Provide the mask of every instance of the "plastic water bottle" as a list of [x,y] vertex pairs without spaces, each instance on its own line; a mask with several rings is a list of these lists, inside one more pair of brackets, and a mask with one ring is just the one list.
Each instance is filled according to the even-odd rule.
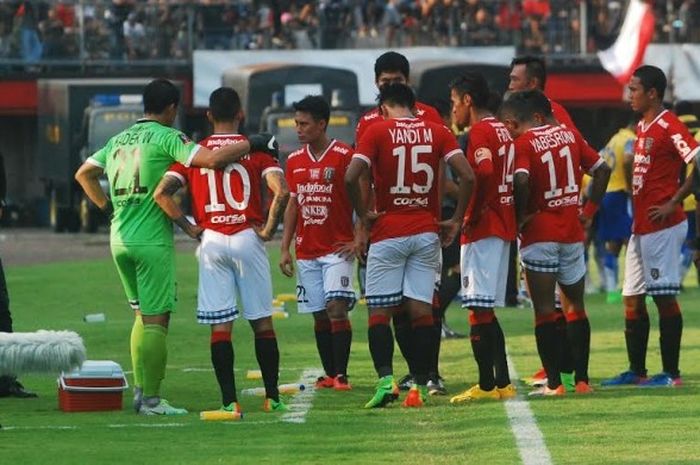
[[106,321],[106,317],[104,313],[98,313],[94,314],[88,314],[84,316],[84,322],[89,323],[99,323],[104,322]]
[[[280,394],[292,395],[305,390],[305,386],[303,384],[295,383],[289,384],[282,384],[278,386]],[[265,396],[266,392],[264,387],[259,387],[257,388],[251,388],[242,390],[242,394],[246,395],[257,396]]]
[[262,379],[262,374],[260,370],[248,370],[246,374],[246,378],[249,379],[253,380]]

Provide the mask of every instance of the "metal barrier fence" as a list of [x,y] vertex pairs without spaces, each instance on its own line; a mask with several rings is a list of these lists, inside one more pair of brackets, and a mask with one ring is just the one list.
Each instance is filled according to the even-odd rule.
[[[565,57],[575,55],[586,57],[612,43],[624,17],[626,1],[584,0],[288,0],[196,0],[75,0],[71,1],[0,1],[0,70],[42,71],[53,69],[72,69],[90,66],[113,68],[147,66],[188,66],[194,49],[347,48],[371,48],[428,45],[462,46],[477,45],[515,45],[519,51]],[[655,2],[657,25],[656,42],[700,41],[700,1]]]

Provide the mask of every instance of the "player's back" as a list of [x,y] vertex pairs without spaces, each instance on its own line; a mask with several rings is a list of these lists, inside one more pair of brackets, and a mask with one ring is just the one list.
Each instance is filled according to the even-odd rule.
[[[176,175],[189,186],[193,213],[196,223],[203,228],[213,230],[226,235],[231,235],[254,226],[263,224],[264,220],[262,200],[263,185],[263,176],[271,170],[281,171],[278,162],[269,155],[257,152],[248,155],[220,170],[191,167],[187,168],[180,164],[173,165],[168,172]],[[246,140],[244,136],[237,134],[213,134],[199,143],[211,150]]]
[[372,241],[427,232],[437,232],[439,209],[437,177],[441,157],[446,159],[455,154],[461,152],[453,135],[445,126],[413,117],[391,119],[376,124],[369,128],[359,143],[356,155],[363,158],[371,165],[376,196],[376,207],[379,217],[372,231]]
[[172,162],[177,159],[185,161],[193,156],[198,146],[179,131],[151,120],[141,120],[109,140],[105,147],[92,157],[92,159],[104,159],[104,168],[109,181],[110,191],[114,212],[111,228],[112,242],[133,245],[172,245],[172,224],[153,199],[155,189]]
[[[513,204],[513,172],[515,151],[512,139],[506,127],[494,117],[488,117],[474,124],[470,129],[467,158],[477,175],[477,182],[465,218],[465,228],[462,243],[471,242],[495,235],[505,240],[514,240],[516,231]],[[479,166],[483,163],[492,163],[492,172],[485,176]]]
[[[357,124],[355,134],[355,145],[356,147],[359,141],[369,127],[374,124],[385,121],[378,108],[373,108],[361,116]],[[431,121],[437,124],[443,124],[443,121],[438,111],[432,106],[420,102],[416,102],[414,112],[416,117],[422,120]]]
[[636,136],[635,132],[628,128],[622,128],[615,134],[614,134],[600,153],[611,169],[611,176],[607,188],[607,192],[626,191],[627,185],[625,170],[625,154],[633,154]]
[[582,241],[584,232],[578,217],[578,213],[580,186],[583,172],[594,168],[595,160],[582,160],[582,140],[576,132],[562,126],[546,125],[528,130],[515,141],[516,158],[515,173],[522,172],[529,173],[530,198],[527,213],[533,215],[522,231],[522,246],[537,242],[553,242],[570,243]]

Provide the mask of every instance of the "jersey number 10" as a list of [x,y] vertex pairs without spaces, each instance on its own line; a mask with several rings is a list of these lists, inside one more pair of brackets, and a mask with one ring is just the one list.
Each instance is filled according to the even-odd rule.
[[[224,196],[226,201],[231,208],[238,211],[242,211],[247,208],[250,198],[251,189],[250,178],[245,168],[241,165],[237,163],[227,165],[222,175]],[[225,205],[219,201],[217,183],[217,176],[215,170],[200,168],[200,174],[207,176],[209,193],[209,202],[205,207],[205,212],[209,213],[216,212],[221,212],[225,210]],[[240,175],[243,189],[243,195],[241,201],[237,201],[234,197],[231,185],[231,174],[234,170]]]

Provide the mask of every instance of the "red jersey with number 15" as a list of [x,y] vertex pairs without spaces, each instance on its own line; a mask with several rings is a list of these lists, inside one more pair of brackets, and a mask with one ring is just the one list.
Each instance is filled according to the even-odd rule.
[[526,215],[533,215],[525,225],[521,234],[522,247],[538,242],[574,243],[584,241],[584,231],[579,219],[580,184],[584,172],[592,173],[604,161],[595,150],[590,149],[578,131],[561,126],[544,125],[527,131],[515,140],[515,174],[521,172],[529,174],[530,195]]
[[698,152],[698,144],[683,123],[671,112],[664,110],[648,125],[641,120],[637,127],[637,138],[634,147],[634,154],[632,188],[633,224],[632,231],[636,234],[646,234],[670,227],[682,222],[686,217],[681,204],[677,204],[674,211],[664,221],[652,222],[648,216],[648,208],[668,202],[679,189],[679,174],[684,161],[689,164]]
[[509,241],[514,240],[516,235],[515,215],[513,205],[513,187],[514,145],[509,132],[505,126],[493,117],[486,117],[472,126],[469,132],[469,141],[467,151],[467,158],[476,175],[476,185],[465,216],[461,243],[465,244],[494,236]]
[[353,153],[350,147],[334,139],[322,154],[315,158],[311,153],[307,145],[289,155],[286,165],[286,177],[291,196],[296,200],[298,210],[295,251],[297,259],[313,259],[336,252],[339,243],[353,241],[353,209],[344,184],[345,173]]
[[[194,219],[200,227],[228,235],[233,235],[254,225],[260,225],[264,223],[262,200],[263,178],[266,174],[276,171],[282,173],[278,161],[268,154],[257,152],[245,156],[238,161],[229,165],[225,169],[215,170],[193,167],[186,167],[178,163],[172,165],[166,175],[175,176],[185,185],[189,186]],[[236,134],[214,134],[199,143],[210,150],[215,150],[223,146],[246,140],[244,136]]]
[[372,169],[376,199],[376,209],[379,216],[371,231],[371,242],[377,242],[385,239],[438,231],[438,220],[440,216],[438,196],[438,179],[440,158],[447,160],[452,156],[462,153],[454,136],[444,125],[414,118],[389,119],[375,124],[368,128],[358,145],[354,157],[366,162]]

